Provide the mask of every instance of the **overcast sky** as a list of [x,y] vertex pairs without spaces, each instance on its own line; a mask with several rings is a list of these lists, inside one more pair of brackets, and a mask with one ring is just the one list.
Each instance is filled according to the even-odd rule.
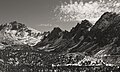
[[[77,22],[63,22],[59,20],[55,19],[55,18],[54,14],[55,15],[53,11],[56,7],[57,6],[61,4],[61,2],[69,1],[68,2],[70,1],[68,0],[0,0],[0,22],[1,24],[9,22],[14,21],[14,20],[19,22],[22,23],[26,24],[28,26],[41,31],[45,31],[52,30],[54,26],[58,26],[62,29],[64,29],[68,30],[74,26],[75,26]],[[85,2],[90,0],[83,0]]]

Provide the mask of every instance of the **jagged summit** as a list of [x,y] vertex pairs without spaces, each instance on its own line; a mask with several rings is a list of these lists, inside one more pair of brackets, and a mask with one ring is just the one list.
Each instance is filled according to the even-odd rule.
[[48,34],[48,39],[50,40],[58,38],[60,34],[61,31],[62,33],[62,31],[59,27],[55,27],[51,32],[51,33]]
[[[120,15],[112,12],[107,12],[103,14],[100,18],[95,24],[96,25],[94,25],[87,20],[84,20],[80,23],[76,23],[78,24],[69,31],[71,32],[65,31],[63,31],[59,28],[54,28],[45,39],[41,42],[36,45],[41,46],[47,46],[49,50],[50,49],[52,48],[52,52],[53,50],[58,51],[59,51],[59,48],[61,51],[63,47],[64,49],[63,48],[64,52],[66,48],[66,51],[68,48],[69,52],[84,52],[90,54],[94,54],[100,51],[101,50],[109,50],[105,48],[102,49],[102,47],[106,47],[104,46],[111,44],[114,46],[115,45],[119,47],[120,44],[118,43],[120,42],[119,38],[120,34],[119,32],[120,28],[119,29],[120,21]],[[44,44],[42,45],[40,44]]]
[[26,27],[25,24],[19,23],[16,22],[18,21],[14,21],[9,23],[3,24],[1,24],[0,27],[1,30],[4,29],[14,30],[18,30],[27,29],[27,25]]
[[113,23],[114,22],[116,22],[113,20],[118,20],[116,18],[120,15],[112,12],[107,12],[103,14],[100,18],[95,24],[92,29],[93,30],[100,29],[98,30],[105,31],[103,30],[107,29],[107,27]]
[[26,26],[25,24],[19,23],[16,21],[14,21],[12,22],[0,25],[0,32],[2,40],[0,41],[5,42],[8,44],[10,43],[11,44],[27,44],[31,46],[33,46],[37,44],[39,42],[40,42],[43,37],[42,33],[39,31],[38,31]]

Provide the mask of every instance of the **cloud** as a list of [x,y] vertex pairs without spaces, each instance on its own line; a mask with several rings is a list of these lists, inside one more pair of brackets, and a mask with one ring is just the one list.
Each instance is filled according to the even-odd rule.
[[61,20],[66,21],[80,21],[86,19],[91,20],[89,21],[94,22],[98,20],[101,15],[105,12],[113,12],[120,13],[120,2],[115,0],[107,0],[109,1],[105,0],[94,1],[90,1],[85,3],[82,1],[78,1],[72,2],[73,1],[71,0],[71,1],[70,3],[64,2],[66,3],[63,3],[59,6],[56,7],[54,11],[55,12],[55,16]]
[[51,24],[40,24],[37,26],[47,27],[51,27],[53,25]]

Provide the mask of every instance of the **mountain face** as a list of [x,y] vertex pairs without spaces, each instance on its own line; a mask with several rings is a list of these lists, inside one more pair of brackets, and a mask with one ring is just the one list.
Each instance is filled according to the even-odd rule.
[[[109,12],[105,12],[100,18],[94,25],[87,20],[84,20],[80,23],[79,23],[69,31],[65,30],[66,31],[61,30],[59,27],[55,27],[51,32],[46,32],[42,33],[29,27],[25,26],[25,24],[17,23],[16,21],[9,23],[0,25],[0,63],[7,64],[2,66],[6,68],[7,68],[9,72],[12,68],[13,68],[27,66],[36,68],[40,66],[59,65],[67,65],[72,64],[83,65],[87,64],[88,65],[93,65],[92,63],[96,64],[94,65],[101,64],[107,64],[108,63],[116,65],[120,65],[120,56],[119,58],[120,52],[120,15],[115,13]],[[86,62],[88,63],[83,63]],[[13,72],[15,71],[10,71]],[[21,72],[21,68],[20,71]]]
[[[64,52],[73,53],[77,52],[84,53],[90,55],[94,55],[100,51],[105,50],[105,53],[102,54],[108,53],[109,54],[109,50],[111,50],[115,51],[116,48],[110,48],[113,47],[117,47],[118,51],[116,52],[111,52],[110,54],[117,54],[119,52],[119,48],[120,44],[119,45],[120,39],[120,27],[119,29],[120,23],[120,15],[115,13],[109,12],[107,12],[103,14],[100,18],[94,25],[89,22],[88,20],[84,20],[80,23],[76,23],[78,24],[69,31],[69,32],[65,30],[66,31],[62,31],[59,27],[55,28],[50,32],[49,32],[47,36],[43,37],[45,38],[35,46],[35,48],[39,48],[38,49],[50,52],[55,52],[59,53]],[[107,48],[108,46],[109,48]],[[110,46],[112,47],[109,47]]]
[[20,44],[21,45],[26,44],[32,46],[36,45],[37,43],[41,41],[42,38],[43,40],[43,36],[41,32],[33,29],[29,27],[25,26],[25,24],[18,23],[15,21],[13,22],[0,25],[0,42],[4,43],[5,44],[11,45],[12,44]]
[[75,52],[83,53],[84,57],[86,55],[98,57],[106,55],[119,55],[120,49],[120,31],[120,15],[115,13],[109,12],[105,12],[100,18],[95,24],[96,25],[91,24],[88,20],[84,20],[80,23],[79,23],[74,27],[69,31],[71,32],[65,31],[63,31],[59,28],[55,28],[50,32],[48,36],[47,36],[40,42],[36,45],[36,48],[43,50],[47,52],[62,53],[62,52],[67,53],[77,53]]

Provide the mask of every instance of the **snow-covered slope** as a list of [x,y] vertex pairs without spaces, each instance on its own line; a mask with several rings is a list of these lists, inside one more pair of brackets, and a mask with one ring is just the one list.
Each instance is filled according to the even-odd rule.
[[26,26],[24,25],[26,24],[23,24],[19,23],[15,21],[13,22],[0,25],[0,42],[3,42],[9,44],[26,44],[30,46],[33,46],[37,44],[37,43],[41,41],[41,38],[42,40],[44,36],[41,32]]

